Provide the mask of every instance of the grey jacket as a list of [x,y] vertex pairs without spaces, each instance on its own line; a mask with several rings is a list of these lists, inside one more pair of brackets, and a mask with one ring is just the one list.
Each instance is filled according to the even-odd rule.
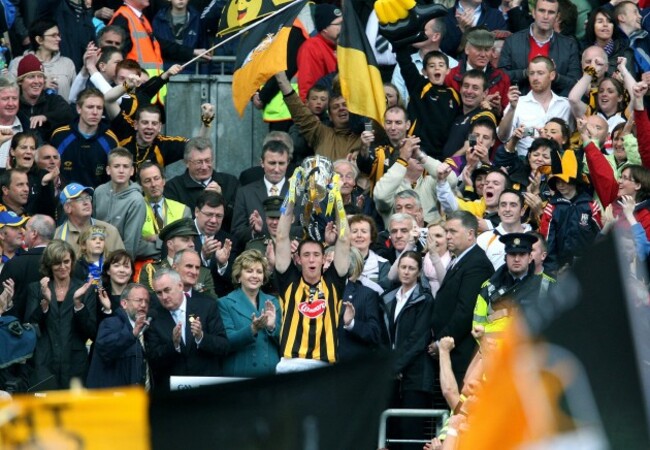
[[136,255],[141,237],[142,229],[146,216],[146,206],[142,191],[138,184],[131,182],[126,189],[118,193],[114,193],[110,182],[101,185],[95,190],[93,200],[93,217],[107,222],[116,227],[122,237],[125,248],[134,258]]

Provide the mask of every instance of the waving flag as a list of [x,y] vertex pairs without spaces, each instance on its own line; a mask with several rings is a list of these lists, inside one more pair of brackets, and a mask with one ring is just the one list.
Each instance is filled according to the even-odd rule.
[[254,93],[275,74],[287,69],[287,46],[290,31],[297,16],[306,4],[306,0],[298,0],[284,10],[243,34],[237,54],[232,87],[234,107],[241,116]]
[[371,118],[381,124],[386,107],[386,102],[382,79],[372,50],[368,42],[363,28],[353,8],[349,6],[347,1],[343,6],[343,20],[342,27],[338,42],[337,55],[340,82],[343,95],[346,99],[349,110],[354,113]]

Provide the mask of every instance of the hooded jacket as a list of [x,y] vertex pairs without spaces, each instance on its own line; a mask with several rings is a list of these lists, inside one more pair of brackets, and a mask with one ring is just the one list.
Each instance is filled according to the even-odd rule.
[[116,227],[123,239],[126,251],[134,257],[137,252],[144,222],[146,217],[146,206],[142,191],[139,185],[132,182],[123,190],[119,192],[114,192],[112,186],[112,182],[108,182],[98,187],[94,192],[93,203],[93,216],[99,219],[110,223]]

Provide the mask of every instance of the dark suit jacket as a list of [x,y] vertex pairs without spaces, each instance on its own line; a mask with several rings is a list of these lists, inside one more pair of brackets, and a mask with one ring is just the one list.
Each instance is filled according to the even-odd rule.
[[[218,269],[218,265],[214,257],[210,259],[208,268],[211,272],[214,283],[215,292],[218,297],[224,296],[233,290],[232,282],[231,278],[232,268],[234,261],[238,255],[238,242],[235,237],[221,229],[213,236],[223,245],[226,239],[230,239],[232,243],[232,247],[227,267],[223,275],[219,274]],[[194,239],[195,250],[200,253],[202,248],[202,244],[200,236],[196,236]]]
[[[243,248],[248,241],[252,239],[251,228],[249,224],[249,218],[253,210],[257,210],[261,216],[263,225],[262,231],[258,236],[270,236],[266,222],[266,216],[262,202],[268,198],[266,186],[262,178],[238,189],[234,206],[233,219],[231,228],[231,232],[237,239]],[[302,236],[302,227],[299,220],[295,220],[291,230],[291,236]],[[284,197],[288,191],[289,183],[288,179],[286,179],[279,195]]]
[[435,377],[433,359],[427,354],[427,347],[430,340],[430,329],[429,324],[434,304],[433,299],[429,290],[418,284],[395,319],[396,301],[396,294],[401,287],[382,295],[382,303],[386,331],[390,341],[392,351],[395,356],[394,363],[394,369],[395,375],[401,375],[401,389],[407,391],[420,391],[433,393],[433,385]]
[[144,351],[139,341],[133,334],[133,328],[124,309],[120,307],[115,311],[113,316],[109,317],[102,321],[99,327],[87,379],[87,388],[100,388],[133,385],[143,385],[145,372]]
[[371,289],[365,286],[359,281],[347,281],[342,300],[351,302],[355,309],[354,327],[350,330],[345,330],[343,317],[345,310],[345,305],[341,309],[341,317],[339,321],[338,336],[339,340],[337,357],[339,362],[355,360],[383,346],[387,346],[387,342],[383,340],[386,336],[382,331],[382,310],[380,306],[379,295]]
[[[252,182],[238,190],[234,204],[233,217],[231,229],[232,234],[242,243],[252,239],[251,228],[249,224],[249,218],[253,210],[257,210],[262,218],[262,234],[269,235],[263,203],[268,197],[266,186],[263,179]],[[289,181],[285,179],[280,195],[284,197],[288,190]]]
[[[195,294],[186,301],[185,326],[185,343],[181,343],[181,352],[176,352],[172,339],[172,331],[175,325],[171,312],[158,305],[152,307],[157,308],[157,317],[152,323],[150,328],[145,334],[145,343],[155,390],[164,391],[169,390],[169,379],[171,375],[190,376],[219,376],[221,371],[221,358],[227,354],[229,346],[224,326],[215,301],[207,297]],[[191,314],[199,317],[203,326],[204,337],[198,347],[191,332],[189,319]]]
[[432,319],[432,329],[435,341],[446,336],[454,337],[455,347],[451,354],[452,367],[459,385],[473,356],[476,343],[471,334],[474,307],[482,284],[491,277],[494,272],[493,266],[481,248],[476,245],[457,262],[452,269],[447,272],[436,295]]
[[42,277],[39,270],[42,256],[45,247],[34,248],[22,253],[5,263],[4,267],[0,275],[0,285],[11,277],[15,284],[13,302],[13,307],[4,314],[11,315],[17,317],[21,323],[28,321],[25,315],[27,296],[27,289],[29,284],[36,281],[39,281]]
[[[173,200],[178,201],[188,206],[194,215],[197,197],[205,190],[203,185],[194,181],[189,175],[187,169],[183,174],[173,178],[166,183],[164,190],[164,196]],[[213,171],[212,176],[212,180],[218,183],[221,188],[225,204],[225,214],[222,228],[230,232],[236,192],[239,186],[237,178],[229,174]]]

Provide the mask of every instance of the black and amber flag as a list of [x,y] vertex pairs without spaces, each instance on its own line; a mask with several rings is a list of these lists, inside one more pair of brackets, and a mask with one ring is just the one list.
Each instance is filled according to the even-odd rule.
[[342,27],[338,42],[337,53],[339,76],[342,93],[346,99],[349,110],[356,114],[371,118],[382,124],[386,105],[385,95],[381,77],[376,60],[354,8],[348,7],[349,1],[343,5],[343,20]]
[[243,34],[237,51],[236,62],[232,85],[233,101],[235,108],[241,116],[254,93],[275,74],[287,70],[287,42],[293,24],[297,16],[306,4],[306,0],[300,0],[287,5],[284,10],[269,18]]
[[273,13],[293,0],[230,0],[223,10],[219,21],[218,32],[218,36],[224,36],[236,32],[255,21]]

